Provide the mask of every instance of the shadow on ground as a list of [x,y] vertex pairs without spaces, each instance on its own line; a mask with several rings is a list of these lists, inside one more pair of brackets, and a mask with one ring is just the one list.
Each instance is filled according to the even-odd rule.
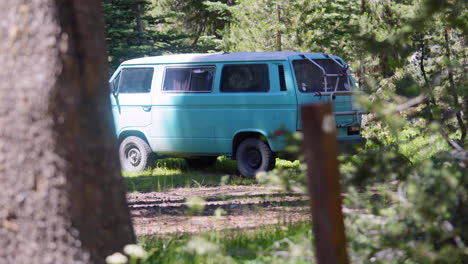
[[[127,183],[128,192],[146,192],[161,191],[176,188],[193,188],[205,186],[234,185],[253,185],[257,184],[256,180],[247,178],[241,177],[237,170],[236,161],[230,159],[226,157],[219,157],[214,165],[203,169],[193,169],[188,167],[184,159],[172,158],[156,160],[150,168],[139,173],[124,173]],[[298,166],[298,162],[290,162],[281,160],[277,166],[286,166],[292,168]]]

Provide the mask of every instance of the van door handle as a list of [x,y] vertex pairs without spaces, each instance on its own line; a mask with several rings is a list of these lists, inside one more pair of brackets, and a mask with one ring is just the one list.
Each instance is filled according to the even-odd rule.
[[147,112],[151,111],[151,108],[153,107],[149,106],[142,106],[143,111]]

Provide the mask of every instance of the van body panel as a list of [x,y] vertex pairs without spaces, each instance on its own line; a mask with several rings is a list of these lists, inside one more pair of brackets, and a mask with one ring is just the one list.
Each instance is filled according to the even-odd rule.
[[148,130],[147,127],[127,127],[125,128],[121,128],[117,133],[119,136],[125,133],[132,134],[136,134],[140,133],[144,135],[144,140],[147,140],[149,137],[147,133]]
[[[152,124],[149,133],[149,140],[153,146],[157,146],[156,152],[164,154],[225,155],[232,155],[232,139],[238,131],[251,132],[259,132],[263,134],[269,139],[269,135],[280,129],[294,132],[296,125],[297,104],[294,90],[280,91],[279,82],[276,78],[270,78],[270,88],[269,92],[247,93],[236,93],[220,92],[219,87],[221,72],[224,65],[235,64],[249,64],[253,62],[233,62],[220,64],[173,64],[169,67],[206,66],[216,66],[215,80],[212,91],[208,93],[167,92],[157,88],[154,92],[152,107]],[[277,66],[282,62],[254,62],[268,65],[269,76],[277,76]],[[271,149],[278,151],[283,148],[283,144],[276,139],[269,141]],[[160,65],[158,73],[163,75],[164,69],[168,66]],[[163,76],[157,78],[161,87]]]

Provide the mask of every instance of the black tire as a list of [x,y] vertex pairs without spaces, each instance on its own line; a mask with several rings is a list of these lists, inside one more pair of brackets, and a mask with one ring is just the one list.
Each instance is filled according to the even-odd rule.
[[123,169],[128,172],[138,172],[144,170],[152,162],[154,158],[154,154],[151,149],[149,145],[142,139],[138,137],[134,136],[129,136],[122,141],[119,148],[119,156],[121,165]]
[[239,171],[244,177],[253,178],[255,177],[256,173],[261,172],[268,171],[272,170],[275,166],[275,155],[267,144],[261,140],[257,138],[248,138],[241,142],[236,152],[237,166]]
[[217,157],[215,156],[205,156],[203,157],[199,157],[187,158],[185,159],[188,167],[190,168],[199,169],[206,168],[211,166],[215,164],[217,160]]

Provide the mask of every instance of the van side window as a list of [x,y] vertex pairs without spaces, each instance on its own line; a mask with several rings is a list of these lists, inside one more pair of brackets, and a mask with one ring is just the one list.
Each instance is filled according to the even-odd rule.
[[197,66],[199,67],[179,67],[181,68],[174,67],[166,68],[165,73],[164,80],[163,91],[172,92],[211,92],[213,85],[213,83],[215,68],[214,66],[203,67]]
[[119,87],[119,93],[149,93],[151,89],[151,85],[153,76],[154,68],[125,68],[121,70],[121,75]]
[[286,86],[285,77],[284,67],[283,65],[279,65],[278,67],[279,77],[280,87],[280,91],[285,91],[287,90]]
[[269,85],[268,64],[240,64],[238,65],[225,65],[222,70],[220,92],[267,92],[269,89]]

